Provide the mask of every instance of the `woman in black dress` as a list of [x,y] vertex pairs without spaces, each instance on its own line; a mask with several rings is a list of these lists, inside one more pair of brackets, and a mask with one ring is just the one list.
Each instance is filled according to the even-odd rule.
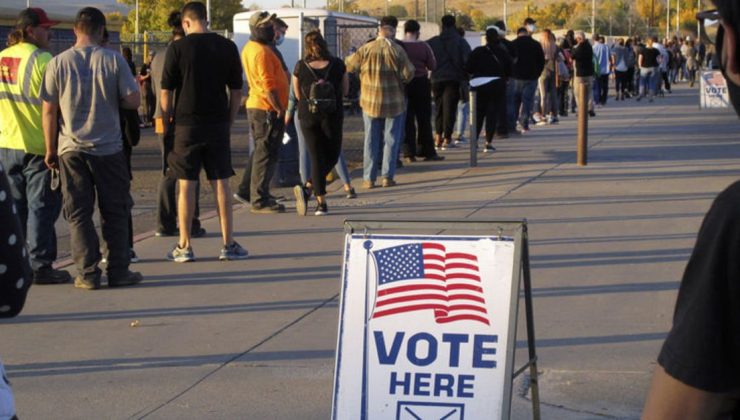
[[[343,116],[342,98],[347,94],[349,86],[348,78],[343,61],[331,55],[326,42],[319,31],[311,31],[305,35],[304,47],[305,53],[303,59],[297,62],[293,73],[292,86],[298,105],[299,127],[305,139],[311,161],[311,184],[317,200],[315,215],[325,215],[328,211],[326,200],[326,177],[336,164],[341,151]],[[315,89],[314,84],[331,83],[334,91],[334,106],[324,106],[326,102],[320,106],[310,103],[312,89],[327,91],[326,89]],[[294,187],[298,215],[306,215],[306,201],[310,194],[304,185]]]

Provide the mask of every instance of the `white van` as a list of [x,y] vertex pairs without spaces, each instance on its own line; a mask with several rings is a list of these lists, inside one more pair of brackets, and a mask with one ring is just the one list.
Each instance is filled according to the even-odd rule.
[[[284,8],[267,11],[275,14],[289,25],[285,41],[278,47],[290,72],[292,72],[296,63],[302,55],[303,47],[303,35],[312,30],[319,29],[326,40],[332,54],[342,59],[349,55],[351,50],[358,48],[370,39],[375,39],[377,35],[378,19],[366,16],[341,13],[319,9]],[[250,38],[249,19],[256,11],[237,13],[233,19],[234,34],[233,39],[240,52]]]

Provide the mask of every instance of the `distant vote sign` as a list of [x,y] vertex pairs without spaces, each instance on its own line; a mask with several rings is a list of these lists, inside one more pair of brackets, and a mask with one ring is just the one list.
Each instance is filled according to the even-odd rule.
[[729,108],[730,101],[727,83],[720,70],[712,70],[710,71],[702,71],[700,85],[701,92],[700,105],[701,108]]
[[413,236],[348,234],[346,242],[332,419],[393,419],[426,420],[499,419],[509,411],[515,320],[510,319],[515,308],[519,285],[514,281],[515,243],[508,238],[473,236]]

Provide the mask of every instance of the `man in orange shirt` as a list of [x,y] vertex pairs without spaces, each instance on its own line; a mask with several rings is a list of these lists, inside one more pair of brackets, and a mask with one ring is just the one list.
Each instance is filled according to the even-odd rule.
[[276,167],[279,149],[284,133],[284,116],[288,101],[288,76],[281,58],[276,54],[273,45],[275,37],[273,22],[275,16],[263,11],[254,13],[250,19],[251,38],[242,51],[241,57],[249,88],[249,94],[246,105],[250,129],[254,139],[255,147],[252,157],[252,170],[250,183],[251,213],[266,214],[284,212],[285,208],[270,196],[269,186]]

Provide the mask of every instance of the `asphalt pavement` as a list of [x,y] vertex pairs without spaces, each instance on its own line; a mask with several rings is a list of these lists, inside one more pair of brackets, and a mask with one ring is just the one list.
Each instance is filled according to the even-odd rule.
[[[14,388],[19,417],[25,419],[175,419],[325,419],[330,417],[338,315],[344,219],[361,217],[460,220],[528,219],[530,235],[534,304],[543,419],[638,418],[660,346],[670,326],[678,285],[703,216],[715,195],[740,176],[740,140],[737,117],[730,110],[699,111],[697,90],[681,85],[653,103],[611,102],[590,121],[589,164],[585,168],[575,165],[576,128],[574,116],[563,118],[559,125],[535,128],[524,136],[497,141],[495,154],[480,154],[478,167],[468,167],[468,147],[445,151],[446,161],[408,164],[397,174],[398,187],[358,190],[358,199],[346,200],[338,182],[330,185],[328,217],[297,217],[290,201],[287,214],[254,216],[241,204],[234,209],[236,239],[251,252],[248,261],[219,262],[218,220],[212,216],[203,222],[210,234],[193,242],[196,263],[177,264],[164,260],[175,239],[153,237],[153,225],[139,232],[136,250],[143,260],[131,266],[146,278],[140,286],[84,292],[69,285],[32,287],[23,314],[0,324],[0,352]],[[527,377],[516,380],[512,418],[531,418]],[[517,359],[520,363],[526,358],[524,322],[520,320]]]

